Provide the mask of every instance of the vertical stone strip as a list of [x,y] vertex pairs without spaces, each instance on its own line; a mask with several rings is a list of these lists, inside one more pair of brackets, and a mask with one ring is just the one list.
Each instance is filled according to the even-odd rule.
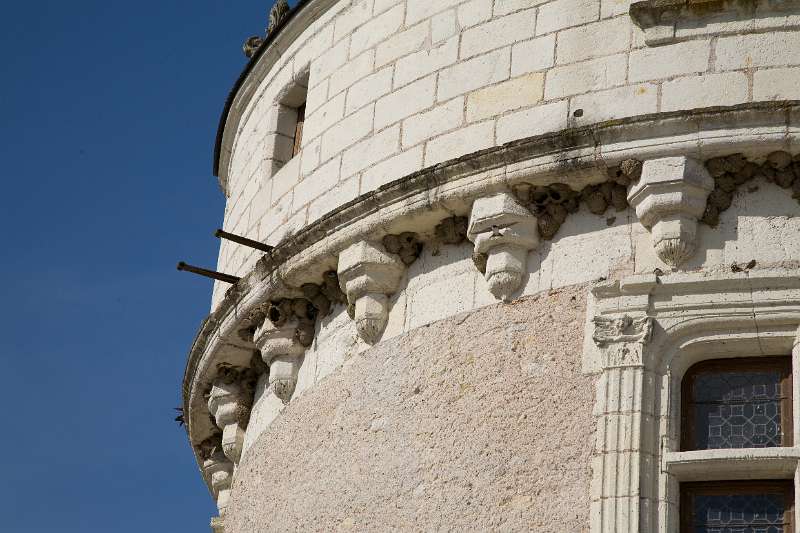
[[642,480],[655,461],[653,402],[645,400],[654,394],[654,381],[652,372],[648,371],[645,347],[652,334],[652,321],[649,317],[633,318],[626,316],[619,318],[594,318],[595,328],[594,341],[602,350],[602,372],[598,384],[595,411],[597,418],[597,430],[595,452],[592,462],[593,476],[591,491],[592,502],[591,529],[593,533],[632,533],[650,530],[650,510],[655,501],[652,488]]

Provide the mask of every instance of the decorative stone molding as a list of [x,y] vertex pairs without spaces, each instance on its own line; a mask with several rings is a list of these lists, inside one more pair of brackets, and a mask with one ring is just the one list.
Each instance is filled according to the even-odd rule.
[[[475,253],[486,258],[484,274],[493,295],[500,300],[508,301],[513,293],[521,286],[523,275],[527,268],[527,254],[538,247],[539,239],[537,220],[511,193],[501,193],[494,196],[481,198],[474,202],[467,233],[468,239],[475,244]],[[477,265],[480,271],[482,265]]]
[[626,315],[620,318],[595,317],[593,321],[595,325],[595,331],[593,335],[594,342],[600,347],[606,347],[614,343],[647,342],[652,335],[652,319],[645,317],[634,319]]
[[242,48],[243,52],[248,59],[252,58],[255,54],[258,49],[264,42],[263,38],[259,36],[252,36],[245,41]]
[[657,505],[657,498],[641,485],[640,473],[637,468],[641,462],[654,462],[657,451],[652,449],[644,435],[653,425],[653,410],[644,400],[642,389],[655,386],[652,378],[653,354],[646,353],[645,349],[652,336],[652,318],[646,316],[634,317],[624,315],[612,318],[600,316],[594,318],[595,331],[592,337],[602,353],[602,373],[599,380],[595,409],[598,414],[596,447],[592,462],[593,470],[592,529],[593,533],[613,533],[651,531],[647,526],[648,511],[640,514],[640,507]]
[[714,181],[701,163],[688,157],[667,157],[648,160],[643,163],[641,179],[629,189],[628,199],[642,224],[651,231],[655,250],[659,258],[666,264],[675,269],[695,252],[698,223],[704,212],[709,195],[714,188]]
[[[750,0],[746,1],[732,0],[645,0],[632,3],[629,12],[631,20],[644,31],[645,43],[651,46],[666,44],[677,41],[677,29],[681,22],[692,22],[695,26],[705,19],[718,19],[728,13],[733,20],[745,21],[758,16],[764,21],[758,27],[763,30],[777,29],[787,24],[780,15],[786,15],[797,10],[799,4],[797,0]],[[732,29],[726,32],[723,28],[711,34],[721,34],[741,31],[740,27],[732,24]]]
[[306,347],[310,345],[307,335],[307,330],[296,315],[287,313],[278,314],[280,307],[273,307],[269,318],[255,332],[255,342],[261,354],[262,361],[269,367],[268,389],[285,403],[289,402],[296,386],[298,373]]
[[208,399],[208,408],[218,427],[222,429],[221,447],[225,455],[234,463],[238,464],[243,446],[246,428],[249,421],[257,375],[252,369],[239,369],[222,364],[219,367],[219,377],[214,380]]
[[779,448],[743,449],[718,449],[681,452],[665,452],[662,462],[664,470],[682,482],[743,479],[793,477],[800,462],[800,449],[793,447],[777,447]]
[[388,299],[398,288],[405,269],[403,262],[395,255],[382,250],[378,245],[365,241],[360,241],[344,250],[339,256],[338,274],[341,286],[347,296],[348,303],[352,308],[352,316],[356,323],[358,333],[365,342],[372,344],[378,341],[385,328],[388,318]]
[[287,0],[276,0],[269,13],[269,24],[267,30],[267,34],[271,34],[280,26],[291,11]]

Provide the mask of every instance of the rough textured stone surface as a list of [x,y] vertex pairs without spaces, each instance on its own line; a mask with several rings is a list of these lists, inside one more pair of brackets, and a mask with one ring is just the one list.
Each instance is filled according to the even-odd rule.
[[385,342],[347,361],[339,371],[292,403],[254,445],[238,468],[225,531],[245,533],[270,530],[357,531],[496,529],[522,531],[588,531],[590,458],[594,430],[591,413],[595,377],[582,375],[580,363],[586,287],[577,286],[463,314]]

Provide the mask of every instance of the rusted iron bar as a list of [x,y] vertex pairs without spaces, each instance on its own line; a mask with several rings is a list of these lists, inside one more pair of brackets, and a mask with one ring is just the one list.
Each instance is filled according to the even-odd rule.
[[240,278],[235,276],[226,274],[189,265],[184,262],[179,262],[176,268],[180,271],[184,271],[189,272],[213,279],[232,284],[234,284],[240,280]]
[[252,248],[262,251],[269,254],[274,248],[274,247],[263,243],[234,234],[226,232],[221,229],[215,230],[214,236],[218,238],[227,240]]

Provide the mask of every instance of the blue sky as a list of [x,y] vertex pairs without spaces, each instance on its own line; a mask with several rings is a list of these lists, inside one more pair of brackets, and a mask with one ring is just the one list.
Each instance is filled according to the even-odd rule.
[[0,486],[1,529],[8,533],[162,531],[172,533],[205,531],[215,508],[197,471],[183,430],[173,420],[187,350],[210,302],[211,282],[174,270],[178,260],[214,267],[218,244],[211,234],[221,223],[225,201],[210,170],[215,129],[226,95],[245,63],[240,43],[266,26],[267,1],[141,1],[131,2],[41,0],[37,2],[5,2],[0,43],[2,49],[0,143],[2,185],[0,215],[4,243],[1,263],[0,350],[4,420],[1,443],[3,482]]

